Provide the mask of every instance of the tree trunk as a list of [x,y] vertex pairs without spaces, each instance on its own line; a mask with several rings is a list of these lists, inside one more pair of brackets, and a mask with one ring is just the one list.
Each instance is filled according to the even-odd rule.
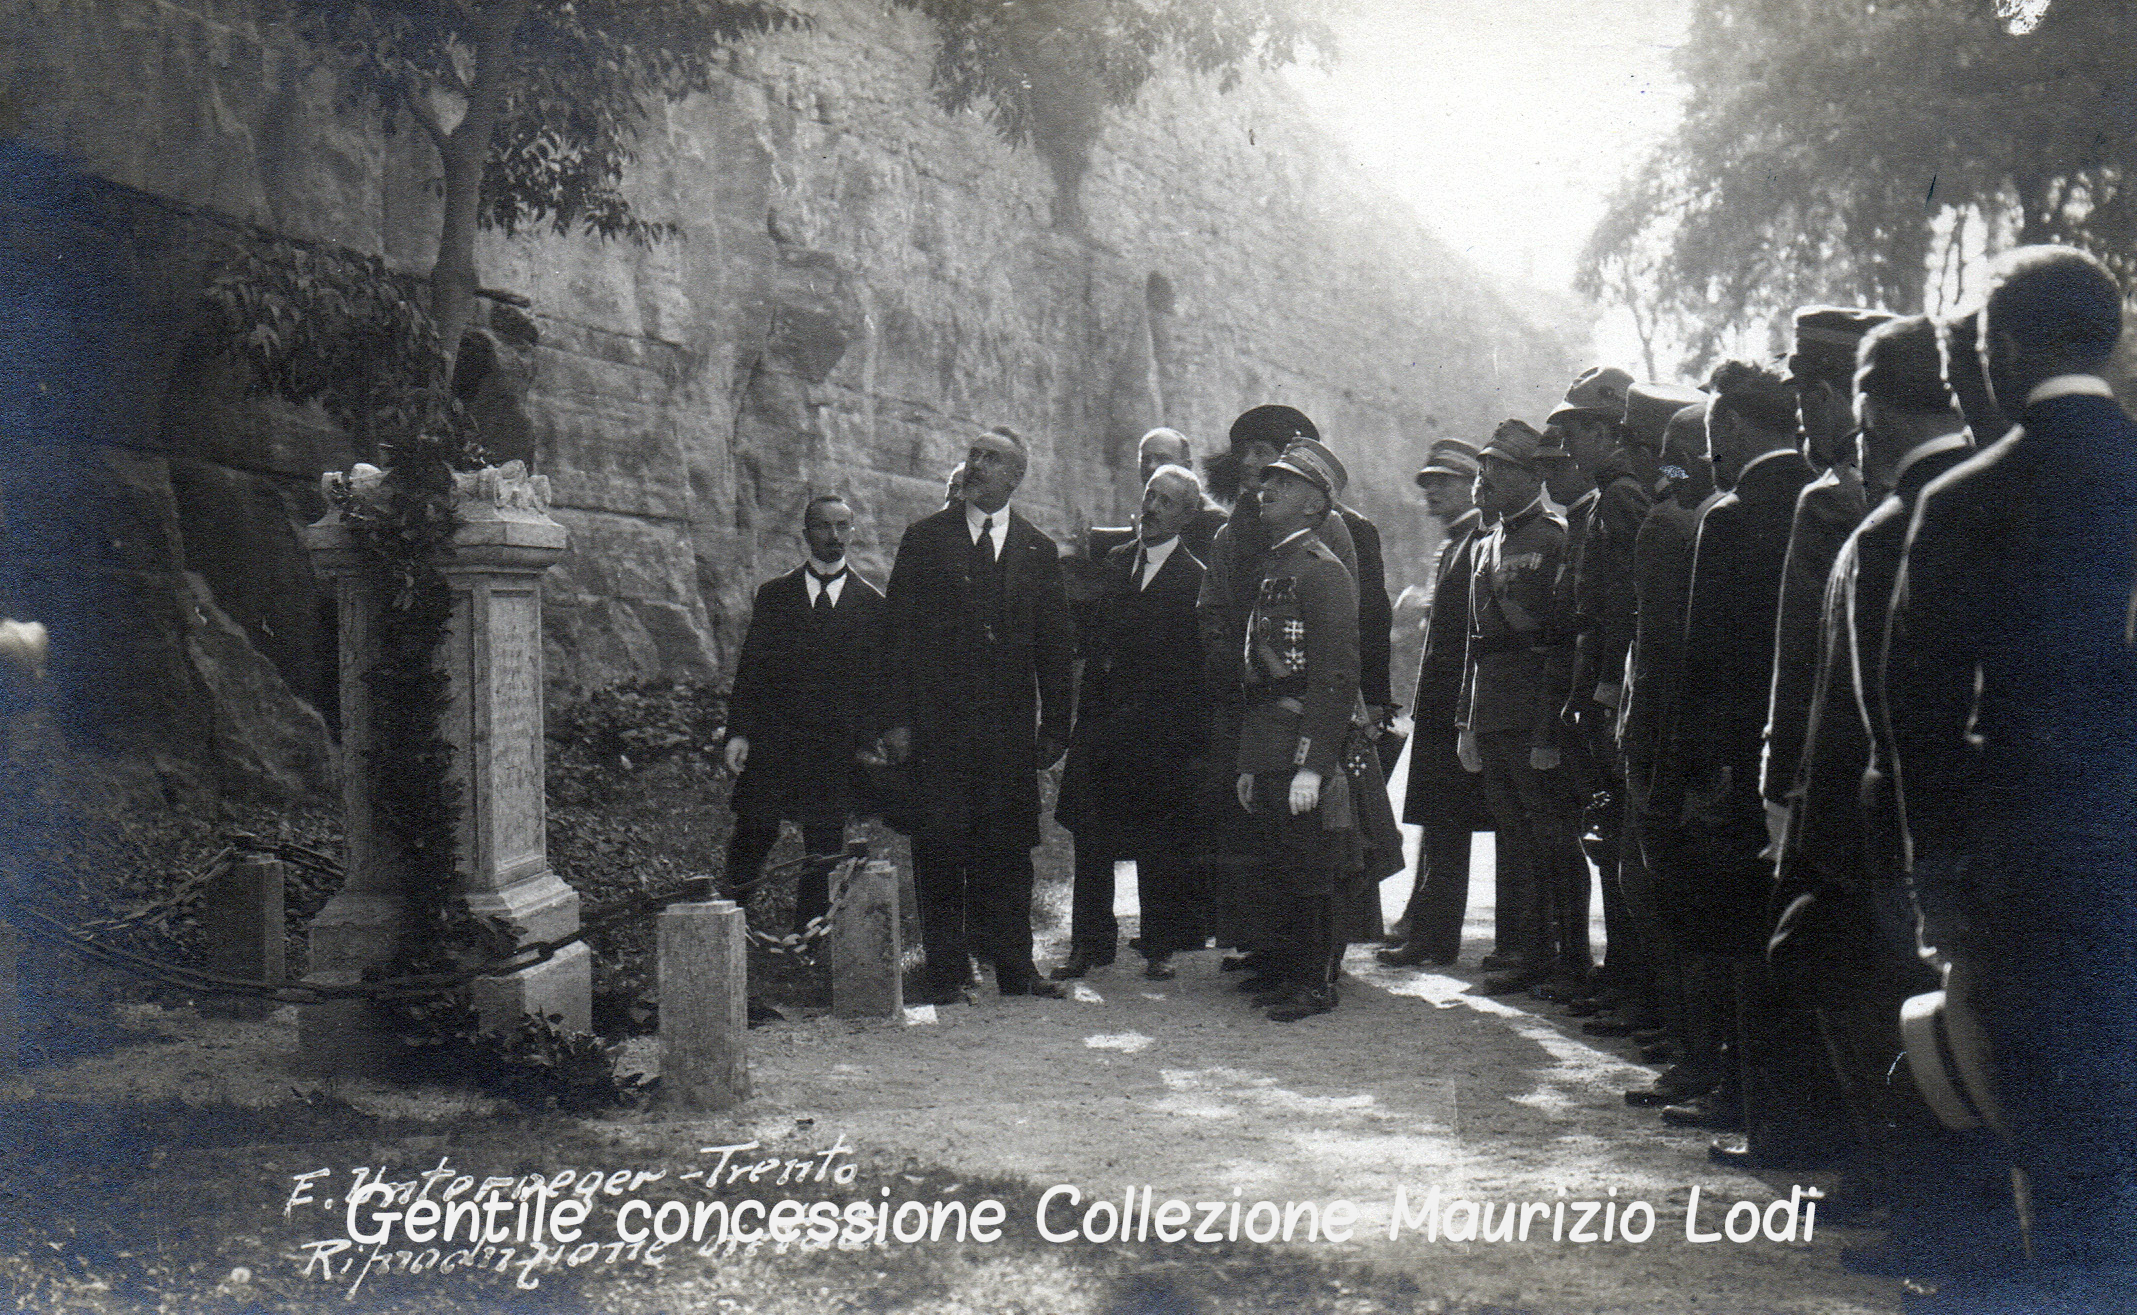
[[499,0],[486,10],[477,29],[472,87],[465,114],[441,146],[444,194],[438,256],[431,275],[431,311],[444,350],[456,360],[461,339],[470,321],[479,280],[473,257],[479,217],[481,183],[493,134],[504,105],[514,69],[514,41],[527,9],[529,0]]

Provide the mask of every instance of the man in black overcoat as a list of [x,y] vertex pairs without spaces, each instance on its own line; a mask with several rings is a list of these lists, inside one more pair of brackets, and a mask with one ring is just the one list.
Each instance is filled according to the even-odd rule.
[[1025,443],[1015,432],[1001,426],[975,439],[966,457],[962,501],[907,528],[888,583],[886,619],[891,729],[882,737],[885,758],[908,764],[920,815],[913,836],[914,874],[928,967],[926,998],[944,1004],[959,1000],[972,950],[992,960],[1002,994],[1059,996],[1062,989],[1037,975],[1031,952],[1031,851],[1039,842],[1039,773],[1060,760],[1069,732],[1073,635],[1056,544],[1008,505],[1029,464]]
[[1137,542],[1117,545],[1106,558],[1090,631],[1079,636],[1084,661],[1076,721],[1054,818],[1076,836],[1070,959],[1051,975],[1066,981],[1113,962],[1116,954],[1113,866],[1121,858],[1136,862],[1145,976],[1161,981],[1172,977],[1171,955],[1202,946],[1191,858],[1198,801],[1193,763],[1208,746],[1209,714],[1194,610],[1204,571],[1181,532],[1204,502],[1200,480],[1184,465],[1162,465],[1155,470],[1145,488]]
[[[725,865],[730,891],[752,880],[776,842],[783,819],[799,824],[807,853],[826,854],[841,850],[845,823],[861,806],[855,758],[881,735],[884,677],[881,662],[884,595],[846,563],[845,552],[853,530],[853,512],[841,496],[827,493],[812,499],[804,510],[802,536],[809,552],[804,564],[763,584],[757,591],[730,695],[726,765],[739,776],[731,801],[737,819]],[[828,909],[828,873],[806,872],[796,888],[795,931]]]
[[[1765,946],[1772,872],[1758,774],[1771,677],[1774,621],[1789,530],[1798,495],[1813,473],[1797,449],[1795,399],[1787,384],[1771,371],[1735,360],[1716,368],[1707,423],[1717,480],[1733,487],[1704,510],[1696,533],[1678,697],[1669,728],[1671,743],[1650,792],[1650,812],[1659,820],[1643,837],[1654,849],[1658,900],[1694,964],[1696,982],[1714,983],[1724,971],[1744,988],[1710,993],[1691,980],[1695,1063],[1711,1057],[1711,1037],[1725,1031],[1736,1040],[1736,1078],[1754,1057],[1746,1054],[1747,1012],[1765,1008],[1765,995],[1756,989]],[[1743,1124],[1741,1084],[1732,1080],[1718,1100],[1665,1108],[1665,1119],[1679,1125],[1735,1128]]]
[[[2043,1262],[2060,1267],[2126,1266],[2137,1245],[2137,1070],[2137,711],[2137,430],[2101,378],[2121,333],[2121,290],[2095,259],[2070,247],[2024,247],[2005,255],[1994,272],[1978,335],[1995,404],[2018,425],[1923,490],[1889,618],[1884,688],[1922,944],[1943,972],[1951,1030],[1984,1038],[1993,1072],[1985,1116],[2006,1134],[2030,1190],[2033,1241]],[[2120,1292],[2066,1296],[2057,1309],[2129,1309],[2128,1279]]]

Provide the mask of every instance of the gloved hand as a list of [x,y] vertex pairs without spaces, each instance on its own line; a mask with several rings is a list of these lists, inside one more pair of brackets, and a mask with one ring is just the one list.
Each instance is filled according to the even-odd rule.
[[744,770],[750,749],[750,744],[746,737],[739,735],[733,735],[727,740],[724,751],[724,763],[730,773],[738,775]]

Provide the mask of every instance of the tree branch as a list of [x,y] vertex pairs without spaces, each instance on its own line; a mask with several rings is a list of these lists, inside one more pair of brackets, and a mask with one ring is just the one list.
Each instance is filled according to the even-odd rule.
[[414,97],[403,93],[401,98],[411,115],[430,138],[442,158],[448,149],[449,135],[434,111],[428,105]]

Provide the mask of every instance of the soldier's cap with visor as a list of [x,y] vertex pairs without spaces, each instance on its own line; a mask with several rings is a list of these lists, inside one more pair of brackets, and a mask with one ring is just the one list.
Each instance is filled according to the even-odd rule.
[[1532,426],[1517,418],[1502,421],[1481,454],[1486,459],[1499,459],[1533,472],[1535,468],[1537,452],[1543,443],[1543,435]]
[[1596,366],[1584,371],[1567,390],[1563,402],[1547,416],[1547,426],[1572,415],[1593,415],[1615,423],[1623,418],[1628,393],[1634,382],[1630,373],[1617,367]]
[[1434,442],[1429,449],[1427,464],[1416,473],[1416,481],[1422,488],[1433,476],[1450,476],[1472,480],[1481,470],[1480,453],[1476,446],[1464,440],[1455,438],[1442,438]]
[[1824,380],[1843,393],[1850,391],[1860,340],[1871,329],[1895,317],[1891,313],[1867,308],[1814,305],[1797,308],[1792,319],[1792,349],[1786,361],[1786,381],[1795,386]]
[[1536,463],[1571,461],[1574,455],[1570,447],[1569,439],[1562,425],[1547,424],[1541,435],[1539,444],[1532,458]]
[[1262,468],[1262,476],[1266,479],[1270,472],[1282,471],[1305,481],[1320,490],[1333,505],[1347,484],[1347,471],[1338,458],[1323,444],[1316,439],[1301,438],[1290,442],[1278,459]]
[[1284,404],[1262,404],[1241,413],[1233,422],[1227,435],[1230,450],[1237,451],[1254,442],[1267,442],[1281,451],[1296,439],[1319,440],[1321,436],[1316,426],[1303,412]]
[[1704,394],[1694,388],[1658,383],[1641,383],[1633,386],[1628,395],[1624,424],[1627,439],[1645,448],[1659,450],[1663,443],[1665,430],[1670,419],[1684,409],[1705,400]]

